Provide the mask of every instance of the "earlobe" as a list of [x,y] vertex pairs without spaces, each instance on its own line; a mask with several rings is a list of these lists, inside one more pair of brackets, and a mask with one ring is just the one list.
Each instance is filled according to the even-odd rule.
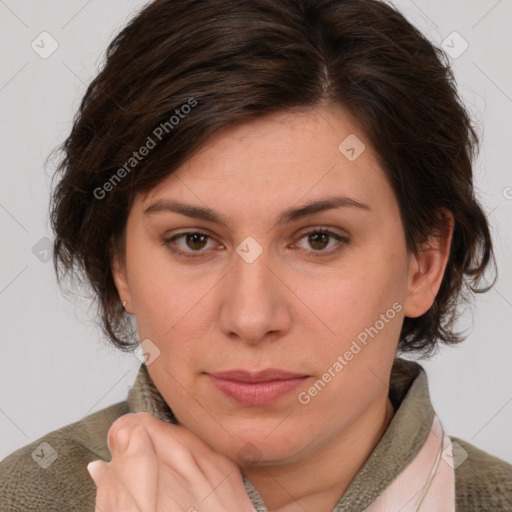
[[430,309],[440,288],[449,257],[454,225],[454,219],[452,213],[443,207],[439,212],[439,216],[443,218],[443,235],[439,234],[433,235],[416,254],[410,254],[409,277],[409,287],[404,306],[404,316],[413,318],[421,316]]
[[120,262],[119,256],[116,252],[112,259],[112,263],[111,268],[112,274],[116,288],[118,292],[123,309],[130,314],[130,309],[131,299],[126,272],[126,265]]

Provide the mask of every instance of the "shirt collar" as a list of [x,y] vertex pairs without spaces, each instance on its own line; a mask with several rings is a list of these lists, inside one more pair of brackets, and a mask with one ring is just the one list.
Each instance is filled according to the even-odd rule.
[[[356,512],[365,510],[390,483],[397,476],[402,472],[417,454],[427,438],[435,413],[430,400],[426,371],[416,362],[396,357],[392,368],[389,394],[395,413],[387,429],[334,508],[332,512]],[[147,412],[166,422],[175,423],[175,417],[150,377],[146,365],[142,363],[133,386],[130,390],[127,399],[130,412]],[[245,476],[243,480],[248,495],[258,512],[268,512],[259,494],[250,481]]]

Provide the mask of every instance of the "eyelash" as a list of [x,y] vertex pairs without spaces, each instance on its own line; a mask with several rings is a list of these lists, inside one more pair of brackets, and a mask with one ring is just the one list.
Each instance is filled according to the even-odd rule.
[[[319,257],[328,257],[336,253],[351,241],[348,238],[341,236],[326,228],[322,227],[311,230],[304,233],[300,236],[299,240],[310,235],[319,233],[326,234],[340,242],[340,244],[334,248],[328,250],[312,251],[306,257],[318,258]],[[205,232],[200,230],[196,230],[192,231],[188,231],[177,234],[171,237],[162,239],[161,243],[167,247],[172,252],[180,257],[187,258],[197,258],[202,257],[203,250],[195,251],[183,251],[170,246],[174,241],[184,236],[196,234],[205,236],[210,239],[214,238]]]

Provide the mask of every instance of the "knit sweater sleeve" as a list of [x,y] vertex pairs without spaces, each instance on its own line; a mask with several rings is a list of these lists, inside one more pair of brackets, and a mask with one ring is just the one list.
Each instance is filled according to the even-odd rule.
[[466,441],[452,436],[451,439],[453,443],[455,470],[456,512],[476,512],[489,511],[512,512],[512,465],[480,449]]
[[0,462],[0,512],[94,512],[95,506],[96,487],[87,470],[87,464],[94,460],[111,460],[106,441],[108,430],[115,419],[128,412],[127,402],[120,402],[88,416],[80,421],[49,433],[14,452]]

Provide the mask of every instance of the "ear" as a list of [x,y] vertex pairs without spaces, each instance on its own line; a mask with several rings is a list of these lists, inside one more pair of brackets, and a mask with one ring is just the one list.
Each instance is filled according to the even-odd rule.
[[444,235],[438,234],[431,237],[419,251],[417,255],[410,254],[409,266],[408,292],[404,302],[404,316],[413,318],[420,316],[429,310],[432,305],[439,290],[449,258],[454,222],[453,214],[447,208],[440,208],[437,215],[443,222]]
[[119,296],[121,302],[126,301],[125,309],[129,314],[131,311],[131,295],[127,277],[125,258],[120,255],[118,249],[113,251],[111,268],[112,274]]

